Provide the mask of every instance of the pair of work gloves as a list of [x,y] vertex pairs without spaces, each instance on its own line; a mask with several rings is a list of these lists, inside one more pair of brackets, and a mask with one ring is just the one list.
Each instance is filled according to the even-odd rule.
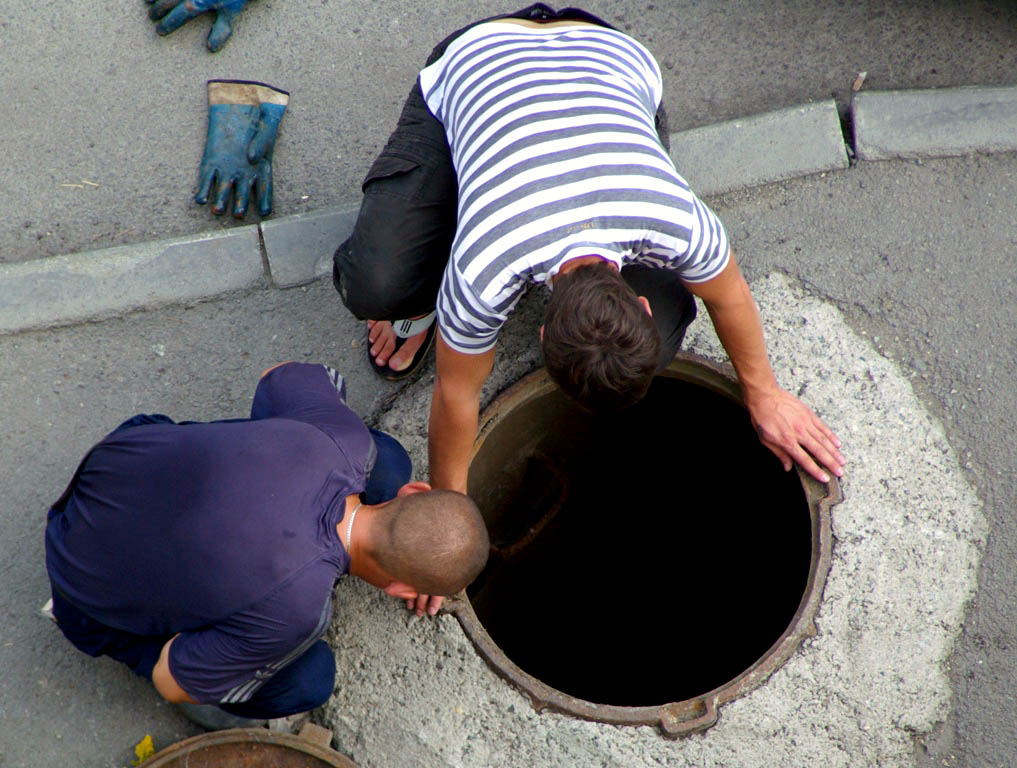
[[[272,153],[279,126],[288,104],[289,93],[257,81],[211,80],[208,84],[209,117],[206,144],[199,172],[199,185],[195,201],[204,206],[212,196],[212,210],[217,215],[225,212],[232,196],[232,213],[237,218],[245,217],[253,192],[262,216],[270,214],[272,207]],[[157,21],[156,32],[161,35],[170,34],[188,21],[206,12],[213,12],[216,16],[206,43],[213,53],[222,48],[232,34],[234,18],[245,8],[247,0],[148,0],[150,18]]]

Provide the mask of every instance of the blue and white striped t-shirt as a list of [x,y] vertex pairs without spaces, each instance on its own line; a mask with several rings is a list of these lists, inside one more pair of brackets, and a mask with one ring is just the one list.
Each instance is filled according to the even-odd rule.
[[535,28],[493,21],[472,28],[452,42],[442,57],[419,74],[428,109],[444,124],[458,178],[459,192],[457,231],[437,301],[439,327],[446,342],[461,353],[480,353],[491,348],[503,323],[529,285],[549,282],[566,260],[596,254],[621,266],[636,264],[679,270],[684,281],[701,282],[716,276],[726,266],[729,248],[722,224],[681,178],[656,134],[654,118],[663,90],[658,64],[644,46],[623,33],[598,26],[576,25]]

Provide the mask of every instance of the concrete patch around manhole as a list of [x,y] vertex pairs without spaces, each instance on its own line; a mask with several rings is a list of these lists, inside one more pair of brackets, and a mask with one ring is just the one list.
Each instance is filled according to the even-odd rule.
[[[912,765],[912,734],[930,730],[946,714],[950,691],[944,665],[975,586],[978,559],[986,528],[980,505],[938,423],[927,414],[902,372],[848,327],[835,307],[809,295],[781,275],[773,275],[752,285],[763,316],[773,363],[781,384],[802,396],[838,433],[849,461],[842,503],[833,509],[833,561],[816,621],[818,631],[761,687],[722,708],[718,723],[707,732],[675,741],[665,740],[655,728],[608,726],[553,713],[538,714],[482,661],[452,615],[417,621],[398,603],[351,579],[337,591],[337,615],[330,632],[338,667],[336,693],[322,712],[339,748],[362,766],[481,766],[504,763],[534,765],[802,766]],[[426,470],[426,418],[431,381],[426,377],[409,386],[380,423],[408,444],[420,477]],[[489,389],[497,390],[537,364],[537,351],[527,352],[532,328],[511,353],[500,357]],[[707,320],[695,323],[685,347],[719,361],[724,355]],[[591,574],[589,592],[574,596],[609,622],[625,620],[615,607],[599,603],[595,583],[610,572]],[[664,596],[660,607],[680,619],[681,607]],[[680,663],[658,648],[661,664]]]

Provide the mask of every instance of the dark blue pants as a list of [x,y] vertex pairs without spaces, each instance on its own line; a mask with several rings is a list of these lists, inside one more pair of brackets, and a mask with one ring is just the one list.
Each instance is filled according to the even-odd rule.
[[[271,719],[310,710],[324,703],[332,693],[335,673],[334,654],[325,642],[319,640],[301,656],[277,672],[259,688],[247,702],[219,705],[223,710],[238,716],[254,719]],[[162,649],[172,636],[141,636],[101,624],[79,610],[54,589],[52,594],[54,615],[62,632],[75,647],[93,657],[105,655],[124,664],[141,677],[150,680]],[[411,462],[406,452],[393,437],[371,428],[377,449],[377,460],[362,495],[365,504],[377,504],[395,497],[398,489],[410,480]],[[143,416],[130,421],[137,423],[150,423],[153,417]]]
[[394,498],[400,487],[410,481],[412,466],[409,457],[402,445],[394,438],[374,428],[369,428],[377,448],[377,458],[361,497],[364,504],[375,505]]
[[[323,704],[332,693],[335,673],[334,654],[324,641],[319,640],[306,652],[267,680],[247,702],[219,705],[221,709],[237,716],[255,719],[270,719],[307,711]],[[153,669],[169,637],[140,636],[105,626],[85,615],[54,590],[53,595],[53,611],[61,630],[70,642],[80,650],[94,657],[105,655],[123,663],[138,675],[151,680]]]

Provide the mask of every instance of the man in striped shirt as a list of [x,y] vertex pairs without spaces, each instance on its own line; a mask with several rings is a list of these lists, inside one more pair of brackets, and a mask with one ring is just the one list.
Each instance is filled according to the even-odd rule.
[[645,46],[576,8],[557,12],[539,3],[517,13],[474,24],[436,47],[405,105],[398,127],[365,179],[363,204],[353,235],[335,252],[335,284],[350,310],[368,321],[371,363],[380,374],[396,379],[417,365],[437,334],[437,371],[429,428],[430,472],[435,485],[465,491],[481,388],[493,365],[495,338],[526,288],[542,284],[552,289],[541,336],[547,370],[566,391],[592,407],[619,408],[643,396],[655,371],[671,362],[695,313],[694,293],[704,302],[738,374],[748,409],[761,438],[789,469],[794,460],[822,481],[843,471],[837,438],[804,404],[777,386],[768,358],[756,306],[730,252],[723,225],[678,174],[668,154],[660,69]]

